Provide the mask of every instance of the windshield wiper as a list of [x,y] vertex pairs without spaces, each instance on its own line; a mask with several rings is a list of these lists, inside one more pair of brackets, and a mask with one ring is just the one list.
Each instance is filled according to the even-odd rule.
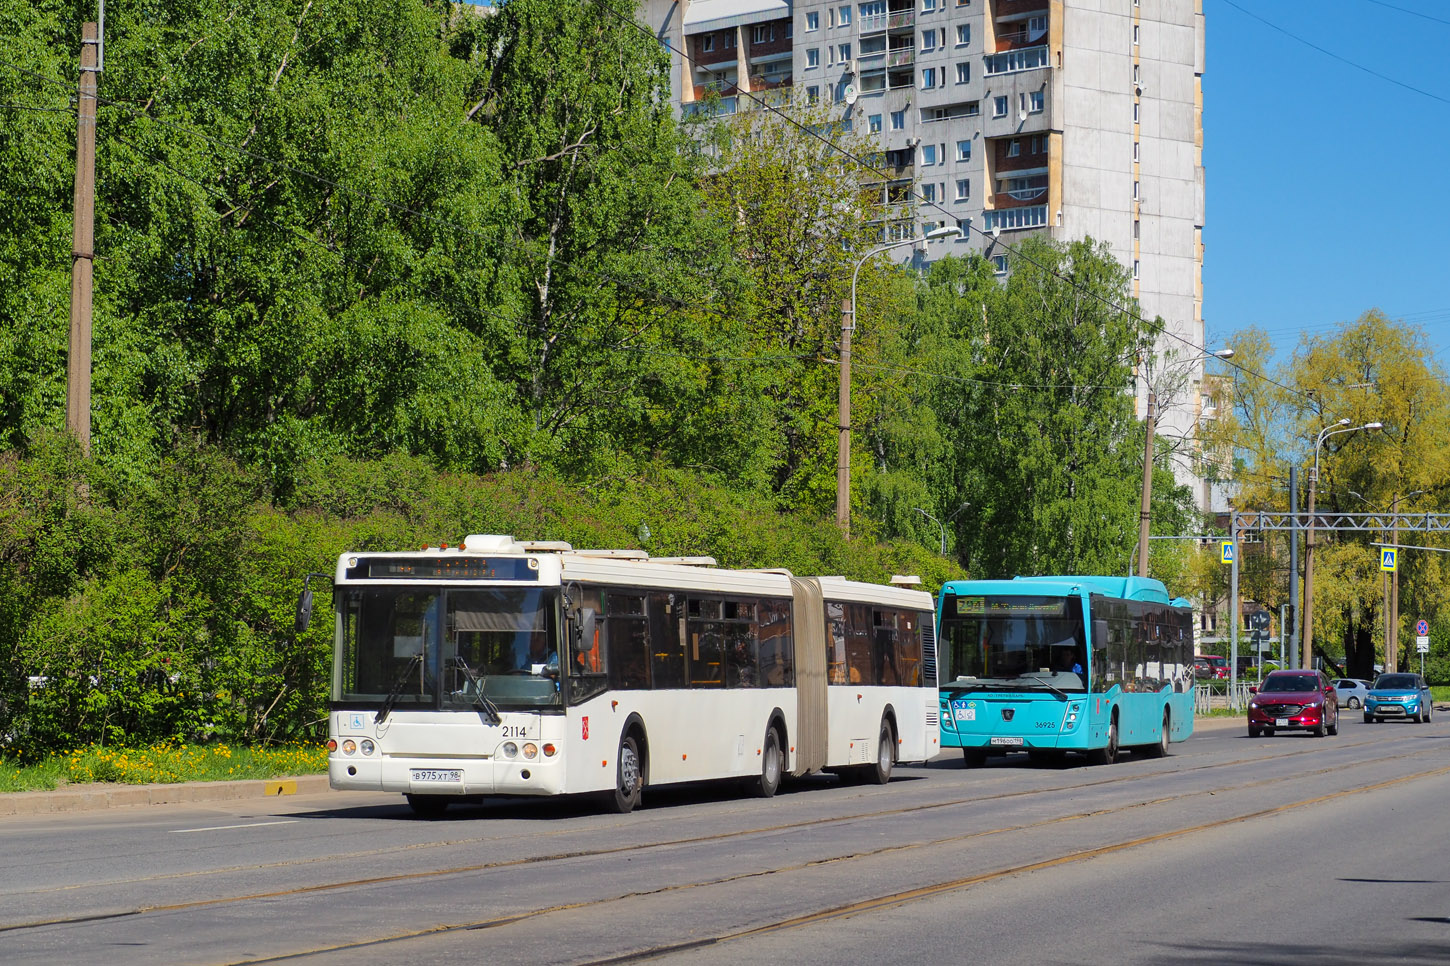
[[462,671],[473,687],[472,706],[481,713],[490,724],[498,725],[502,722],[501,713],[495,704],[488,699],[484,692],[484,676],[472,669],[462,657],[456,654],[448,659],[448,666]]
[[407,682],[411,677],[414,669],[422,663],[422,653],[416,653],[410,659],[408,663],[399,674],[375,717],[375,724],[382,724],[387,718],[399,698]]

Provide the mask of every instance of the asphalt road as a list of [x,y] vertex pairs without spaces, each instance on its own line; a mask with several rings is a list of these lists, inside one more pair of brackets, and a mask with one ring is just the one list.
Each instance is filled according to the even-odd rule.
[[1212,723],[1162,761],[1128,758],[1109,767],[1031,765],[1019,755],[968,771],[955,758],[899,771],[888,787],[843,785],[828,777],[797,783],[770,800],[741,798],[733,786],[647,791],[645,809],[628,816],[604,815],[577,801],[516,801],[450,810],[442,821],[417,821],[396,797],[339,793],[194,806],[166,805],[57,816],[0,819],[0,963],[34,963],[488,963],[885,963],[1424,964],[1450,962],[1450,850],[1442,844],[1450,782],[1450,713],[1430,724],[1366,724],[1346,715],[1339,736],[1248,739],[1240,724]]

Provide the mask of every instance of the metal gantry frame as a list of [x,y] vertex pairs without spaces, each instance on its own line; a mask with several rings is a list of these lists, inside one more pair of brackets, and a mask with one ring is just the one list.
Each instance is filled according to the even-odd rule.
[[[1288,531],[1297,535],[1299,530],[1307,530],[1312,514],[1283,511],[1237,510],[1231,513],[1229,539],[1233,545],[1230,581],[1230,657],[1231,705],[1236,707],[1237,653],[1239,635],[1240,607],[1238,588],[1240,545],[1242,541],[1261,542],[1265,532]],[[1380,531],[1389,532],[1404,531],[1427,534],[1450,534],[1450,513],[1410,512],[1367,512],[1349,513],[1316,511],[1312,516],[1315,531],[1358,532]],[[1302,638],[1303,629],[1296,614],[1296,645]],[[1299,576],[1291,573],[1291,581],[1297,582]],[[1377,544],[1381,546],[1399,546],[1397,539],[1395,544]]]

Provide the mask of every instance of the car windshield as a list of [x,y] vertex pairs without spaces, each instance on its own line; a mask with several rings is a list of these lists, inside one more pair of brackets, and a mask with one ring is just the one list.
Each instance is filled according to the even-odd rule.
[[1261,690],[1265,692],[1299,692],[1316,691],[1318,687],[1317,679],[1312,675],[1294,674],[1296,675],[1271,675],[1264,680]]
[[1375,690],[1413,690],[1417,688],[1416,678],[1412,675],[1406,674],[1382,674],[1375,683]]

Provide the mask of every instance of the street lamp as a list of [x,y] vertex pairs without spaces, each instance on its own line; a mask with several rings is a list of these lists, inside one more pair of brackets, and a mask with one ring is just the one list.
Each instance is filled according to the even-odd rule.
[[[941,545],[940,554],[945,557],[947,555],[946,532],[946,527],[945,523],[923,509],[915,506],[914,510],[933,522],[937,524],[941,532]],[[964,502],[947,518],[946,523],[950,523],[961,511],[971,505],[970,502]]]
[[1319,473],[1319,452],[1324,442],[1334,435],[1382,428],[1382,423],[1376,421],[1357,426],[1350,426],[1348,417],[1320,430],[1316,437],[1314,452],[1314,463],[1309,482],[1308,511],[1308,524],[1306,539],[1303,616],[1302,667],[1308,669],[1313,667],[1312,660],[1313,576],[1316,486]]
[[[1141,497],[1137,569],[1139,577],[1148,577],[1150,511],[1152,480],[1152,464],[1157,398],[1157,393],[1150,387],[1148,394],[1145,424],[1145,451]],[[1226,360],[1232,358],[1235,350],[1228,348],[1215,351],[1202,350],[1202,356]]]
[[940,226],[920,236],[888,243],[873,248],[856,261],[852,276],[850,299],[843,304],[838,401],[838,451],[836,520],[844,536],[849,536],[850,412],[850,367],[851,341],[855,326],[856,285],[859,272],[863,264],[873,256],[894,248],[961,235],[961,229],[954,226]]

